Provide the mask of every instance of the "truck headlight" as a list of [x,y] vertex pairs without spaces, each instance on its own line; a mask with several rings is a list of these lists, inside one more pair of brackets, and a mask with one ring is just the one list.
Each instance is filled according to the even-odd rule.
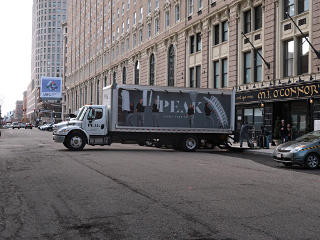
[[296,153],[302,150],[306,147],[306,145],[303,145],[295,147],[292,151],[291,149],[291,152]]
[[58,129],[57,134],[62,135],[60,134],[64,134],[68,132],[68,129],[66,128],[60,130],[59,131]]

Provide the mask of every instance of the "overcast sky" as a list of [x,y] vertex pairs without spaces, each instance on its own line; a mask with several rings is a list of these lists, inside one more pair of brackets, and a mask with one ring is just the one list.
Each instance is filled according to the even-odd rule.
[[23,96],[23,91],[27,90],[28,83],[31,81],[31,53],[32,31],[32,0],[8,0],[4,1],[1,1],[0,16],[0,31],[1,29],[0,45],[0,105],[2,105],[2,116],[6,115],[7,112],[14,109],[16,100],[22,100]]

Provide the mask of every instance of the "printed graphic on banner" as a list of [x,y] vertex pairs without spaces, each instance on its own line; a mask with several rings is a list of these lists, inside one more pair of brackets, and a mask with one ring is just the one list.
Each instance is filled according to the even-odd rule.
[[45,99],[61,99],[62,97],[62,78],[56,77],[43,77],[41,78],[40,91],[40,98]]
[[195,91],[183,92],[169,92],[149,90],[135,90],[119,89],[118,110],[118,122],[119,126],[152,127],[168,127],[191,128],[229,129],[230,129],[231,110],[231,99],[230,95],[201,93]]

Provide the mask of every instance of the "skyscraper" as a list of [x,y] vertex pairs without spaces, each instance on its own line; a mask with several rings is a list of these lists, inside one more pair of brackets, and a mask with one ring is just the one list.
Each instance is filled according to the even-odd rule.
[[28,86],[27,95],[28,100],[27,113],[28,118],[33,122],[40,118],[44,121],[49,121],[52,116],[52,112],[55,112],[58,118],[60,118],[59,113],[61,113],[61,105],[60,101],[54,100],[50,100],[44,101],[40,99],[40,81],[41,77],[61,77],[63,69],[62,58],[62,42],[63,38],[62,33],[62,24],[66,19],[66,0],[33,0],[32,35],[32,45],[31,80]]

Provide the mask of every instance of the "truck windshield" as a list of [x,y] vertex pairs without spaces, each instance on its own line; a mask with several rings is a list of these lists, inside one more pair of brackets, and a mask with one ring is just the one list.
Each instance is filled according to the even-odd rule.
[[87,107],[83,107],[78,114],[76,118],[76,120],[78,120],[82,121],[86,113],[87,109]]

